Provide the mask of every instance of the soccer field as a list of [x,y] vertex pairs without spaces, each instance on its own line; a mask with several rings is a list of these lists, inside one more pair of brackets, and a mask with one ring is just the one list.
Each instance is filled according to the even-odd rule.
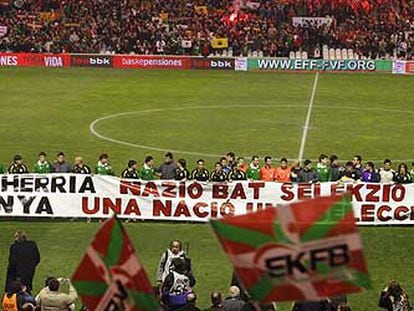
[[[149,71],[81,69],[0,68],[0,131],[1,135],[0,162],[9,165],[14,153],[21,153],[29,168],[35,163],[39,151],[45,150],[51,159],[62,149],[71,159],[80,154],[90,166],[94,166],[100,153],[107,152],[116,172],[120,173],[129,159],[143,160],[145,155],[153,155],[159,164],[166,150],[174,150],[175,157],[185,157],[191,169],[198,158],[205,158],[209,167],[222,155],[229,151],[248,157],[252,155],[297,158],[300,148],[310,104],[312,104],[304,150],[305,158],[316,159],[320,153],[337,154],[342,161],[349,160],[355,154],[361,154],[365,160],[373,160],[378,164],[385,158],[412,163],[414,148],[412,118],[414,114],[414,78],[379,74],[320,74],[316,85],[314,101],[310,101],[316,74],[299,74],[247,73],[199,71]],[[126,225],[152,279],[160,256],[171,238],[176,237],[189,242],[198,282],[197,290],[202,308],[208,306],[208,293],[215,289],[225,290],[229,283],[231,270],[208,226],[191,224],[164,224],[148,222]],[[19,222],[0,222],[0,284],[4,284],[8,246],[16,229],[26,229],[29,235],[37,241],[43,256],[35,281],[38,290],[47,275],[71,275],[98,225],[79,222]],[[351,296],[352,310],[376,310],[379,292],[388,280],[394,278],[400,281],[410,296],[414,297],[411,269],[411,259],[414,255],[413,228],[369,227],[361,230],[374,287],[373,291]],[[288,310],[288,304],[280,310]]]

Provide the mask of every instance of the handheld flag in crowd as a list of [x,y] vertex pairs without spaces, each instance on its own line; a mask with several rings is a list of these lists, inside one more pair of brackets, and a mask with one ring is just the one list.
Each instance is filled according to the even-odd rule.
[[145,271],[121,222],[114,216],[103,223],[76,270],[72,278],[75,287],[83,302],[89,310],[128,310],[141,311],[158,310],[158,305],[152,293],[152,288]]
[[235,268],[236,273],[252,299],[259,302],[308,300],[313,301],[360,291],[364,288],[369,289],[371,285],[363,252],[363,248],[355,221],[350,196],[347,194],[343,196],[322,197],[275,208],[268,209],[245,215],[210,221],[212,227]]

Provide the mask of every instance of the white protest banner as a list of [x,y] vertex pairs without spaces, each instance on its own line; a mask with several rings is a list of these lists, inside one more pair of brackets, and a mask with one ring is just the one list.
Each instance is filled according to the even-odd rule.
[[29,174],[27,175],[4,175],[0,177],[0,217],[55,217],[72,218],[106,218],[116,212],[120,218],[151,219],[151,220],[207,222],[211,218],[217,218],[244,214],[279,205],[317,197],[350,192],[355,216],[359,225],[403,225],[414,224],[414,185],[368,184],[363,183],[351,184],[324,183],[316,184],[285,184],[272,182],[252,181],[225,183],[201,183],[194,181],[181,182],[173,181],[162,181],[122,180],[116,177],[62,174],[39,175]]
[[323,25],[327,25],[329,28],[334,20],[332,18],[322,17],[292,17],[292,25],[296,27],[299,26],[306,27],[310,26],[314,26],[318,28],[322,26]]

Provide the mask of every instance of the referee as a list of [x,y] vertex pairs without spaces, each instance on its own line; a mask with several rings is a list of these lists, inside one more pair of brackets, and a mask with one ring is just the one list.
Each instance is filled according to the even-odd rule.
[[128,163],[128,167],[125,169],[124,170],[121,175],[121,178],[128,179],[139,179],[139,174],[137,168],[137,161],[134,160],[130,160]]
[[215,165],[215,169],[211,172],[210,177],[210,181],[215,182],[222,182],[226,181],[226,174],[223,169],[222,164],[221,166],[220,162],[216,162]]
[[192,179],[197,181],[204,182],[205,182],[209,180],[209,172],[206,168],[205,170],[204,163],[205,163],[203,159],[199,159],[197,162],[197,167],[192,171],[191,176]]

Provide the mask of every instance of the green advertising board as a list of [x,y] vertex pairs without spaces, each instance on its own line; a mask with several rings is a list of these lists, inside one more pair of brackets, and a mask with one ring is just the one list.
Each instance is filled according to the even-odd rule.
[[258,70],[281,71],[329,71],[352,72],[392,72],[392,61],[386,60],[332,60],[310,59],[305,60],[297,59],[259,58],[248,58],[248,70]]

